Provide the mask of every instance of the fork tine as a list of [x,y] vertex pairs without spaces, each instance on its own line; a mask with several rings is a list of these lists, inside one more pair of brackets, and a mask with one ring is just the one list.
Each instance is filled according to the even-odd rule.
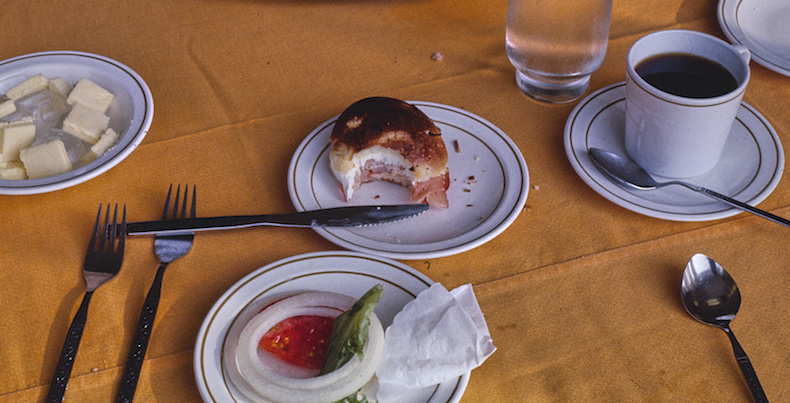
[[100,231],[101,225],[101,221],[102,205],[100,205],[99,208],[89,242],[89,247],[88,249],[89,253],[96,250],[98,237]]
[[186,218],[186,214],[188,189],[188,185],[185,185],[185,190],[183,196],[182,206],[181,211],[181,217],[179,218]]
[[104,225],[100,227],[102,231],[101,231],[97,251],[100,252],[104,252],[106,247],[107,242],[107,233],[109,229],[110,215],[110,204],[108,204],[107,209],[105,214]]
[[196,186],[193,185],[192,201],[191,206],[190,218],[195,218],[196,216]]
[[[111,254],[115,250],[116,238],[117,233],[118,213],[118,206],[116,203],[115,207],[112,222],[106,221],[106,228],[108,232],[109,241],[108,250]],[[108,214],[110,205],[108,203]]]
[[166,199],[166,200],[162,215],[162,219],[165,220],[168,218],[169,209],[172,190],[172,184],[170,184],[170,185]]
[[[118,233],[121,235],[118,238],[117,254],[124,255],[125,242],[126,236],[126,226],[127,222],[126,215],[126,206],[124,205],[123,207],[122,220],[120,224],[120,232],[113,231],[113,234]],[[117,220],[114,225],[117,226]],[[115,240],[113,240],[113,244],[115,244]],[[117,204],[116,207],[117,210]]]
[[180,189],[181,188],[180,183],[177,188],[177,190],[174,202],[172,214],[172,219],[178,219],[179,203],[181,194]]

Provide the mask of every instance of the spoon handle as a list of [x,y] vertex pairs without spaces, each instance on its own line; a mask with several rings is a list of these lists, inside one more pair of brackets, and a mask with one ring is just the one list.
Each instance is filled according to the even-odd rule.
[[736,339],[734,334],[728,326],[723,329],[728,336],[732,345],[736,360],[745,379],[756,403],[768,402],[766,395],[762,388],[755,371],[747,355]]
[[790,227],[790,220],[780,217],[742,202],[736,200],[706,188],[698,186],[683,183],[684,186],[725,203],[731,206],[751,213],[774,222],[780,224]]

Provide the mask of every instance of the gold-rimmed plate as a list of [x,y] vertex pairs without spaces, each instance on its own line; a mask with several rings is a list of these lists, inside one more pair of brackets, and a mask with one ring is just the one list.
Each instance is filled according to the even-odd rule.
[[[236,389],[225,370],[222,352],[228,340],[229,331],[235,324],[245,323],[273,296],[311,290],[336,292],[358,298],[374,285],[381,283],[384,287],[384,294],[375,311],[385,328],[391,324],[394,317],[406,304],[435,282],[411,267],[393,260],[355,252],[318,252],[299,255],[281,260],[260,268],[241,279],[221,296],[208,313],[199,331],[194,352],[194,372],[199,391],[205,402],[250,402],[247,398]],[[457,403],[465,391],[470,376],[468,372],[458,378],[444,382],[411,398],[403,403]]]
[[[529,189],[529,175],[524,157],[513,141],[501,130],[490,122],[465,110],[442,104],[420,101],[408,101],[427,115],[441,130],[448,154],[448,166],[451,184],[448,190],[449,209],[434,208],[414,218],[368,227],[340,228],[315,228],[317,233],[337,245],[351,250],[370,253],[394,259],[411,260],[437,258],[460,253],[477,247],[493,239],[513,223],[525,205]],[[334,177],[329,166],[329,138],[337,119],[336,115],[319,126],[305,138],[292,157],[288,173],[288,190],[295,208],[300,211],[354,205],[402,204],[409,202],[410,194],[404,187],[384,181],[377,181],[364,184],[356,191],[350,202],[344,200],[340,184]]]
[[786,22],[790,21],[790,9],[786,0],[719,0],[717,15],[720,27],[730,41],[747,47],[751,53],[751,58],[758,63],[769,69],[786,76],[790,76],[790,25]]
[[[651,217],[675,221],[695,222],[722,219],[742,213],[742,211],[680,186],[670,186],[648,191],[628,189],[617,184],[599,170],[591,160],[588,150],[593,147],[625,155],[624,137],[625,115],[625,83],[621,82],[600,89],[581,100],[570,114],[565,127],[564,140],[566,154],[571,165],[583,181],[599,194],[613,203],[630,210]],[[711,189],[753,206],[765,200],[777,186],[783,174],[785,157],[780,139],[770,123],[758,111],[743,102],[738,111],[719,163],[710,171],[697,177],[688,179],[688,182]]]

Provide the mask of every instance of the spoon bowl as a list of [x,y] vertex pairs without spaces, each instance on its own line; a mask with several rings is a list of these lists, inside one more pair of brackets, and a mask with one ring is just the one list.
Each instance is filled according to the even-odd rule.
[[714,260],[703,254],[695,254],[685,266],[681,284],[681,294],[684,307],[691,316],[703,323],[720,328],[728,335],[738,364],[743,375],[756,402],[767,402],[767,399],[748,356],[739,344],[734,334],[730,328],[730,323],[735,317],[741,305],[741,295],[738,287],[734,280],[724,268]]
[[590,148],[588,151],[591,159],[601,172],[618,184],[624,187],[639,190],[651,190],[670,185],[680,185],[731,206],[754,214],[780,224],[790,227],[790,220],[788,220],[716,192],[712,190],[685,182],[675,180],[663,182],[656,181],[649,173],[628,157],[596,148]]
[[589,153],[594,164],[605,174],[617,183],[624,186],[640,190],[651,190],[668,185],[671,183],[660,183],[654,180],[652,176],[634,161],[629,158],[611,152],[596,148],[590,148]]
[[696,254],[691,258],[684,271],[681,286],[681,292],[684,306],[689,314],[701,322],[721,328],[727,327],[739,310],[741,302],[741,295],[736,283],[725,269],[712,259],[702,254]]

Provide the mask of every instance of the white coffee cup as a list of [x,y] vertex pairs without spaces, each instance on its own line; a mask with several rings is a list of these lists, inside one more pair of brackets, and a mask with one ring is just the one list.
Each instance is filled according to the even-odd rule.
[[[688,178],[704,174],[716,165],[723,151],[750,77],[749,63],[750,53],[745,47],[730,44],[708,34],[685,30],[665,30],[649,34],[636,41],[630,49],[627,58],[625,144],[629,156],[650,173],[667,178]],[[708,97],[692,97],[688,94],[680,95],[657,88],[637,73],[637,67],[647,60],[661,55],[694,56],[717,63],[729,72],[735,80],[734,86],[728,92]]]

